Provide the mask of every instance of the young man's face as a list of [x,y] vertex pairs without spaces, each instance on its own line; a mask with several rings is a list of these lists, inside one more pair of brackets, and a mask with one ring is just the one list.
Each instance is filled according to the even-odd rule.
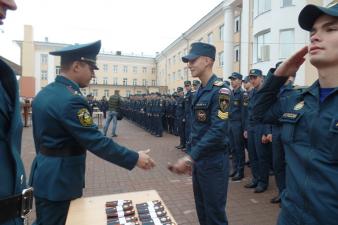
[[188,68],[190,69],[192,77],[200,77],[204,72],[209,64],[211,60],[210,58],[204,56],[200,56],[195,59],[188,62]]
[[234,78],[230,78],[230,82],[233,89],[239,89],[237,88],[241,87],[242,81],[240,79]]
[[17,8],[16,4],[14,0],[0,0],[0,25],[4,24],[3,23],[3,21],[6,17],[6,12],[8,9],[11,10],[16,10]]
[[250,82],[254,88],[256,88],[260,86],[262,82],[262,77],[260,76],[254,76],[250,75],[249,78],[250,78]]
[[308,47],[310,59],[311,64],[318,68],[325,66],[333,66],[338,65],[338,18],[326,15],[322,15],[316,20],[310,33],[310,39],[311,43]]

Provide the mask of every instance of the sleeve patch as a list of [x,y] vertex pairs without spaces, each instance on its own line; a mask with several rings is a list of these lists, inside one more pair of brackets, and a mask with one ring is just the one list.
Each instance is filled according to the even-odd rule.
[[223,120],[229,119],[228,118],[228,112],[223,112],[220,110],[218,110],[218,117]]
[[226,112],[230,104],[230,95],[231,91],[227,88],[221,88],[219,91],[219,103],[220,111],[224,113]]
[[91,117],[89,112],[88,109],[84,108],[80,109],[77,113],[77,116],[81,124],[81,125],[86,127],[91,126],[93,125],[93,121],[92,117]]

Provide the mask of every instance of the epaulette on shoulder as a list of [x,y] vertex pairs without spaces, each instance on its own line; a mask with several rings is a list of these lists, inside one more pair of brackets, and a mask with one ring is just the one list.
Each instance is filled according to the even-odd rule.
[[293,87],[293,90],[300,92],[302,92],[308,89],[310,87],[306,86],[299,86],[297,85]]
[[224,82],[220,80],[216,80],[213,84],[215,86],[216,86],[220,87],[224,85]]

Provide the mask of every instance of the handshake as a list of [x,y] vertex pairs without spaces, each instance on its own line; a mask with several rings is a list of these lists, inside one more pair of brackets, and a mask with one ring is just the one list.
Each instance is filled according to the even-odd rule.
[[[178,174],[185,174],[192,175],[192,169],[193,161],[190,156],[186,156],[176,160],[178,161],[174,164],[168,163],[168,169],[172,172]],[[150,149],[147,150],[138,152],[139,156],[139,158],[137,164],[138,167],[145,170],[149,170],[156,166],[154,161],[148,154],[150,151]]]

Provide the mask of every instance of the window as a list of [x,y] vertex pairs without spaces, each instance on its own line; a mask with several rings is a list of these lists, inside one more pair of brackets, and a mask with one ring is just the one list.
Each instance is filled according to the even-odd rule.
[[184,77],[188,78],[188,67],[185,67],[184,70]]
[[147,86],[147,82],[145,78],[144,80],[143,78],[142,83],[143,86]]
[[56,66],[55,70],[55,74],[58,75],[60,75],[61,69],[61,67],[60,66]]
[[118,85],[118,78],[117,77],[113,77],[113,85]]
[[135,92],[138,94],[142,94],[142,91],[137,90],[139,91]]
[[43,64],[48,64],[48,55],[46,54],[41,54],[40,57],[40,63]]
[[260,33],[255,35],[254,40],[253,51],[254,57],[253,55],[254,62],[268,61],[269,59],[269,47],[268,43],[270,43],[270,30],[265,30],[267,31],[260,32]]
[[152,68],[151,73],[154,74],[155,74],[155,68]]
[[224,40],[224,25],[221,25],[219,28],[219,38],[220,40]]
[[105,77],[103,79],[103,84],[106,85],[108,84],[108,79],[109,78]]
[[133,66],[133,73],[137,73],[137,66]]
[[294,29],[288,29],[284,30],[280,30],[280,39],[279,54],[279,58],[287,58],[292,55],[292,54],[294,51]]
[[234,31],[235,33],[240,32],[240,16],[239,16],[235,18],[234,23],[235,23],[234,26]]
[[211,44],[213,43],[213,33],[212,32],[208,34],[208,43]]
[[116,73],[118,72],[118,65],[114,65],[113,68],[113,72]]
[[104,96],[108,98],[109,96],[109,91],[110,90],[106,89],[104,91]]
[[168,81],[172,80],[171,79],[171,74],[168,74]]
[[86,96],[87,94],[87,90],[85,88],[81,89],[81,91],[82,95]]
[[182,79],[184,79],[182,75],[183,75],[180,69],[179,71],[178,69],[177,74],[178,79],[184,80]]
[[97,89],[93,89],[92,93],[94,97],[97,97],[98,95],[98,90]]
[[152,82],[151,80],[152,86],[156,86],[156,80],[152,80]]
[[168,61],[168,65],[170,68],[171,64],[171,59],[169,57]]
[[123,71],[124,73],[128,73],[128,66],[123,66]]
[[127,79],[128,80],[127,78],[123,78],[123,85],[126,86],[128,85]]
[[293,5],[293,0],[282,0],[282,7],[294,6]]
[[103,64],[103,70],[104,72],[108,72],[108,64]]
[[91,82],[92,80],[92,84],[97,84],[97,78],[92,78]]
[[267,11],[271,10],[271,0],[254,0],[254,17],[255,17]]
[[46,70],[42,70],[41,73],[41,80],[48,80],[48,75]]
[[137,79],[133,79],[133,86],[136,86],[137,84]]
[[147,73],[147,67],[143,67],[142,70],[142,71],[144,74]]
[[181,52],[178,52],[177,57],[180,62],[181,60]]
[[175,81],[176,79],[175,72],[173,72],[172,76],[172,80]]
[[224,52],[223,51],[218,54],[219,60],[219,65],[221,68],[224,64]]
[[234,60],[235,62],[239,62],[240,60],[240,47],[239,46],[235,46],[234,49]]
[[176,56],[173,56],[173,64],[176,64]]
[[126,91],[126,95],[128,98],[131,94],[131,91],[129,90]]

